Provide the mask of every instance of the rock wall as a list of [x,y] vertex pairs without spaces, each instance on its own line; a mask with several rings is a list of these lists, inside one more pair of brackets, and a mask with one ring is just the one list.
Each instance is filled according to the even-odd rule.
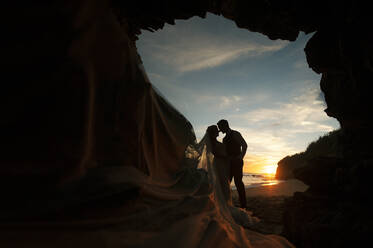
[[[309,65],[316,73],[322,73],[321,88],[325,95],[327,106],[326,113],[330,116],[337,118],[342,126],[339,147],[341,158],[319,158],[309,162],[307,166],[297,171],[294,176],[310,186],[308,192],[295,194],[293,198],[288,201],[284,218],[285,222],[284,235],[294,242],[298,247],[341,247],[362,246],[369,241],[369,224],[372,220],[372,216],[369,212],[371,205],[367,197],[372,188],[368,181],[373,167],[371,147],[372,134],[372,118],[369,113],[372,105],[369,101],[371,92],[369,82],[373,76],[371,64],[372,54],[370,42],[373,34],[365,31],[369,22],[365,16],[350,16],[350,20],[337,28],[328,28],[318,31],[309,41],[305,49]],[[358,10],[355,14],[364,12]],[[359,37],[364,33],[364,38]]]
[[[136,104],[149,86],[143,83],[136,84],[136,70],[133,63],[139,63],[135,42],[142,29],[157,30],[167,23],[173,24],[175,19],[185,19],[195,16],[205,17],[206,12],[216,13],[235,21],[238,27],[265,34],[271,39],[295,40],[299,32],[315,32],[305,49],[309,65],[316,72],[322,74],[321,87],[327,102],[326,114],[338,119],[344,133],[343,160],[315,161],[300,174],[299,178],[311,186],[308,192],[296,195],[288,203],[288,210],[286,214],[284,235],[301,247],[339,247],[355,240],[364,240],[369,230],[369,207],[366,197],[371,189],[367,179],[372,167],[372,155],[370,143],[373,137],[371,129],[372,119],[370,112],[372,107],[370,86],[373,76],[373,53],[370,10],[362,1],[338,1],[246,0],[162,1],[87,0],[59,1],[6,4],[3,16],[7,23],[3,33],[3,57],[1,64],[4,71],[0,95],[2,117],[0,122],[1,150],[0,162],[1,166],[0,181],[1,190],[4,201],[15,198],[20,199],[35,192],[45,192],[83,177],[88,168],[110,165],[128,165],[137,167],[146,172],[146,168],[138,160],[139,141],[127,130],[137,130]],[[137,87],[127,88],[128,83]]]
[[7,77],[6,83],[2,84],[1,97],[1,154],[0,158],[1,170],[0,190],[4,201],[9,203],[11,209],[13,201],[25,198],[40,197],[69,183],[81,179],[88,168],[109,165],[130,165],[146,170],[138,162],[138,137],[134,135],[137,129],[136,103],[140,101],[147,85],[137,78],[139,74],[137,64],[139,60],[134,42],[127,36],[129,32],[124,25],[120,25],[109,1],[56,1],[48,3],[32,3],[21,5],[8,6],[6,14],[10,21],[5,38],[7,46],[1,63]]
[[343,146],[345,145],[344,140],[345,136],[340,129],[338,129],[325,134],[309,144],[305,151],[293,155],[289,155],[282,159],[278,162],[278,166],[276,170],[276,179],[285,180],[295,177],[295,171],[300,169],[305,166],[311,161],[315,159],[326,158],[324,159],[331,158],[337,159],[343,157]]

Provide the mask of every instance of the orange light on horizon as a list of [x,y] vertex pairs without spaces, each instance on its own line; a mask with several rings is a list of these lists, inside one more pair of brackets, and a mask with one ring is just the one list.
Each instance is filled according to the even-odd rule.
[[254,173],[267,174],[273,176],[275,175],[277,168],[277,161],[279,161],[275,158],[267,158],[259,156],[251,155],[249,156],[245,156],[244,163],[244,172],[250,173]]
[[263,170],[265,174],[275,175],[276,173],[277,165],[265,165],[267,166],[263,166]]

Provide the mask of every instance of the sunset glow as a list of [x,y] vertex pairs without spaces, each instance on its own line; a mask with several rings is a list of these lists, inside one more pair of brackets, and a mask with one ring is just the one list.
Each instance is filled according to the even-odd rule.
[[277,167],[277,165],[266,165],[268,166],[263,166],[263,170],[265,174],[275,175]]
[[246,155],[244,161],[244,167],[243,171],[247,173],[259,173],[264,174],[275,175],[277,167],[277,163],[281,158],[281,154],[278,159],[273,157],[269,158],[262,157],[251,155]]

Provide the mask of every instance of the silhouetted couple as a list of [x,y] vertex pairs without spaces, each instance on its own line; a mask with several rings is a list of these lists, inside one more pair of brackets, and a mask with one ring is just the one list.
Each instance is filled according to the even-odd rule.
[[[217,125],[208,126],[207,132],[210,137],[212,148],[212,152],[217,160],[221,160],[221,163],[215,163],[218,176],[222,190],[228,201],[231,201],[230,196],[230,184],[233,178],[238,192],[241,208],[246,208],[246,197],[244,184],[242,180],[243,176],[243,159],[246,153],[247,145],[241,134],[237,131],[233,130],[229,127],[228,121],[223,119],[218,122]],[[225,134],[225,136],[222,143],[216,140],[219,134],[219,130]]]

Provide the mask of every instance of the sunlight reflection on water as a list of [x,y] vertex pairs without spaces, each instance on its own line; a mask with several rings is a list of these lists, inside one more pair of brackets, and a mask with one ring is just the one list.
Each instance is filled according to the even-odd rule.
[[[283,181],[275,179],[273,175],[262,174],[250,173],[244,173],[243,176],[243,182],[246,188],[258,187],[265,186],[275,185]],[[235,185],[234,184],[234,180],[232,180],[231,185],[232,189],[236,189]]]

